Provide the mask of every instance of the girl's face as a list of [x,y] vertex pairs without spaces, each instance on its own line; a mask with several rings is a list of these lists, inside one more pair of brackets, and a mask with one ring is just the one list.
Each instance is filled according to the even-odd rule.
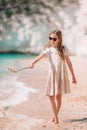
[[60,40],[56,34],[50,34],[49,39],[49,41],[52,47],[57,48],[60,42]]

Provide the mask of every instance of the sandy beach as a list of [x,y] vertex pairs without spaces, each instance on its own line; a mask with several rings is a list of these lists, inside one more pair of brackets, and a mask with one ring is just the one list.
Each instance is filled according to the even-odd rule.
[[[13,106],[11,106],[4,108],[1,105],[0,112],[0,130],[87,130],[87,84],[87,68],[86,70],[87,64],[87,57],[78,57],[72,56],[71,58],[70,56],[76,75],[78,84],[76,85],[72,84],[72,82],[70,73],[69,71],[70,79],[71,93],[69,94],[63,95],[62,102],[61,111],[60,109],[59,118],[60,122],[59,124],[55,124],[49,123],[48,122],[52,117],[52,113],[49,100],[47,96],[44,95],[44,92],[46,83],[48,68],[48,64],[45,58],[44,60],[43,60],[38,63],[33,70],[25,69],[27,70],[22,71],[17,74],[17,81],[25,83],[28,88],[30,87],[36,90],[35,93],[31,92],[29,94],[28,98],[24,101]],[[19,60],[21,67],[25,67],[26,66],[30,63],[32,59],[16,59]],[[12,74],[13,78],[15,74]]]

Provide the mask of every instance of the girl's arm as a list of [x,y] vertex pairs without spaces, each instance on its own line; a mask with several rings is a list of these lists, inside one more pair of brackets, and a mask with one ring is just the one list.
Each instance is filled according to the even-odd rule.
[[72,75],[72,81],[73,83],[77,83],[76,79],[73,68],[72,64],[68,55],[65,55],[65,59],[70,71]]
[[46,54],[42,54],[38,56],[32,61],[32,62],[29,67],[31,70],[37,62],[43,58]]
[[8,67],[8,70],[12,72],[16,73],[23,70],[28,68],[32,69],[33,68],[35,63],[37,62],[45,56],[45,54],[43,54],[38,56],[34,59],[34,60],[29,66],[16,70],[16,69],[12,67]]

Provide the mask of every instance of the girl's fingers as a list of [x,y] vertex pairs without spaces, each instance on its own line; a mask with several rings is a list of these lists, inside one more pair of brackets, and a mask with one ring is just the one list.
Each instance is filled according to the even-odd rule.
[[32,64],[30,65],[29,66],[30,69],[34,68],[34,65]]

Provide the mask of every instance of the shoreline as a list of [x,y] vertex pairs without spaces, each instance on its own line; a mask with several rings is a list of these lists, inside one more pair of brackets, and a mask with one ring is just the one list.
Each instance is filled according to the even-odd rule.
[[[21,127],[21,130],[66,130],[86,130],[87,128],[87,97],[86,90],[87,82],[86,84],[87,75],[86,71],[87,61],[85,58],[79,57],[71,57],[71,60],[77,77],[77,81],[78,81],[77,87],[70,82],[71,88],[71,93],[69,94],[64,94],[62,100],[62,104],[61,109],[59,113],[59,117],[60,123],[59,125],[48,124],[47,122],[51,119],[52,115],[52,113],[49,100],[47,96],[44,95],[45,85],[46,85],[47,71],[47,64],[48,66],[46,59],[45,62],[41,61],[37,64],[33,70],[25,70],[18,73],[17,77],[17,81],[21,82],[20,81],[25,83],[28,87],[32,86],[34,88],[39,92],[30,94],[28,100],[25,101],[15,106],[8,108],[6,112],[6,117],[0,118],[0,129],[2,126],[3,130],[19,130]],[[31,61],[33,59],[20,59],[20,63],[21,67],[24,66],[28,65]],[[71,80],[71,75],[70,78]]]

